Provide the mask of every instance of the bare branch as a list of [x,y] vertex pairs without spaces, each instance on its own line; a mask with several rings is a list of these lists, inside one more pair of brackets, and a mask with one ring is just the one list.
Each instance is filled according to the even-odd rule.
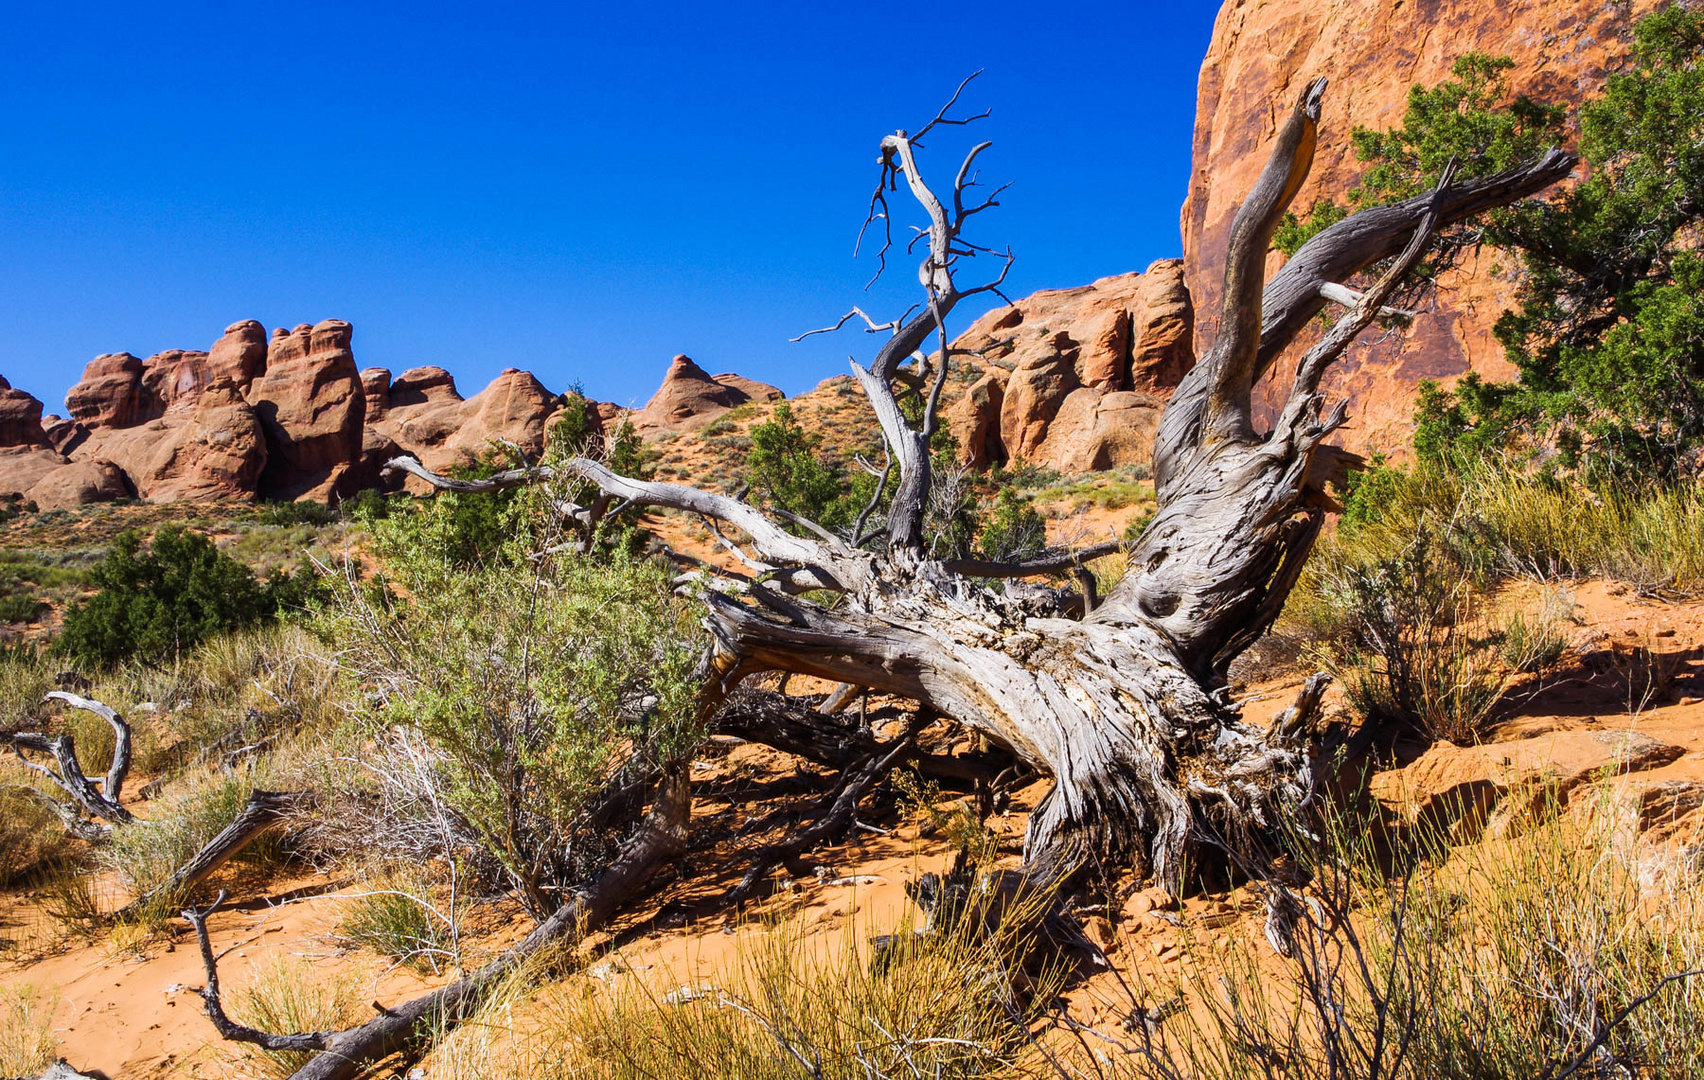
[[214,902],[205,909],[186,908],[182,913],[195,930],[205,971],[206,983],[200,992],[206,1006],[207,1014],[220,1036],[226,1040],[253,1044],[269,1051],[313,1052],[326,1050],[334,1032],[307,1032],[283,1035],[265,1032],[234,1022],[225,1013],[222,1006],[216,960],[205,921],[226,899],[226,891],[220,890]]
[[1290,397],[1268,441],[1273,446],[1291,444],[1306,427],[1305,441],[1308,449],[1343,420],[1341,407],[1318,424],[1308,425],[1304,422],[1318,410],[1318,386],[1325,371],[1358,335],[1378,317],[1385,301],[1411,272],[1429,245],[1441,217],[1444,195],[1454,178],[1457,164],[1453,158],[1446,166],[1434,191],[1432,203],[1416,228],[1406,248],[1372,288],[1362,295],[1356,306],[1333,325],[1319,342],[1307,352],[1299,363],[1297,376]]
[[[0,739],[9,744],[18,758],[26,767],[51,781],[92,817],[116,824],[129,824],[135,817],[114,798],[110,798],[86,777],[77,759],[73,737],[69,734],[50,739],[39,733],[0,733]],[[98,706],[104,719],[109,713],[118,736],[112,763],[104,783],[120,787],[128,770],[130,755],[129,726],[111,710],[97,702],[87,701],[88,705]],[[54,759],[57,769],[51,769],[24,756],[24,750],[48,754]],[[54,690],[47,698],[70,698],[75,696]]]
[[585,458],[575,458],[550,466],[511,470],[477,481],[458,480],[438,475],[410,456],[399,456],[386,463],[385,472],[407,472],[439,489],[460,492],[483,492],[515,487],[550,478],[556,471],[592,483],[604,492],[639,506],[666,507],[696,514],[734,526],[751,538],[755,550],[769,565],[794,567],[816,573],[822,587],[836,589],[858,588],[866,581],[870,572],[868,559],[845,549],[834,550],[787,532],[750,504],[731,497],[673,483],[638,480],[618,475],[599,462]]
[[1012,578],[1056,574],[1082,566],[1089,562],[1121,551],[1124,545],[1117,541],[1109,541],[1073,551],[1051,552],[1020,561],[1004,561],[963,559],[946,561],[943,565],[949,572],[963,576],[989,578]]
[[115,743],[110,764],[103,783],[103,792],[108,799],[117,804],[120,798],[122,785],[128,774],[132,758],[130,726],[117,712],[103,703],[64,691],[55,690],[47,693],[45,699],[59,700],[75,708],[93,713],[107,721],[114,731]]
[[179,896],[192,889],[264,832],[283,819],[288,812],[308,801],[310,797],[305,791],[281,793],[255,790],[231,822],[193,856],[175,869],[167,879],[119,911],[114,917],[121,921],[164,897]]
[[950,98],[933,119],[910,138],[915,143],[936,126],[962,126],[987,117],[991,114],[991,109],[967,118],[959,119],[948,118],[947,114],[957,102],[965,87],[985,70],[978,69],[962,80]]
[[1317,126],[1326,79],[1311,79],[1281,128],[1263,172],[1234,217],[1225,264],[1219,335],[1203,363],[1212,372],[1206,422],[1209,439],[1251,439],[1250,398],[1260,341],[1264,262],[1278,223],[1311,167],[1317,136]]

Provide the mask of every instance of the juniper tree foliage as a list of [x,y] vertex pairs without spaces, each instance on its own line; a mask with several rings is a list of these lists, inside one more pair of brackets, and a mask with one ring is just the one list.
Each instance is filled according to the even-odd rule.
[[[1578,111],[1577,128],[1584,178],[1564,191],[1487,213],[1456,236],[1455,250],[1480,241],[1511,253],[1518,276],[1517,306],[1499,319],[1494,332],[1520,375],[1511,383],[1488,382],[1469,374],[1451,392],[1425,385],[1418,400],[1416,448],[1422,458],[1462,466],[1492,454],[1541,457],[1593,484],[1698,476],[1704,462],[1704,259],[1696,251],[1704,200],[1704,16],[1678,3],[1639,20],[1627,65]],[[1509,58],[1470,54],[1456,64],[1454,81],[1412,90],[1402,127],[1389,132],[1356,131],[1356,153],[1370,165],[1350,200],[1361,206],[1392,201],[1425,189],[1452,156],[1468,175],[1493,171],[1553,140],[1564,124],[1564,108],[1506,94]],[[1287,252],[1345,212],[1322,203],[1305,219],[1290,219],[1276,241]]]
[[317,594],[317,578],[310,566],[291,573],[278,571],[262,582],[248,567],[220,551],[206,536],[175,526],[161,528],[147,547],[136,529],[121,533],[90,579],[98,592],[68,611],[55,650],[91,666],[110,665],[134,656],[148,662],[170,660],[218,633],[248,627],[273,618],[283,609],[300,606]]

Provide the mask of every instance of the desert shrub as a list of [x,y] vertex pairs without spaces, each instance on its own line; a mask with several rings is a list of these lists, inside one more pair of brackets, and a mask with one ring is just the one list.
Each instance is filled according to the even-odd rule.
[[1573,606],[1550,597],[1537,615],[1518,611],[1499,617],[1449,552],[1423,531],[1397,553],[1360,563],[1335,562],[1314,579],[1315,603],[1330,610],[1333,622],[1326,662],[1342,680],[1349,703],[1370,721],[1404,723],[1433,738],[1468,745],[1475,741],[1517,674],[1540,671],[1559,661],[1568,643],[1562,628]]
[[433,815],[417,831],[392,820],[385,829],[441,838],[440,820],[496,863],[535,915],[555,909],[555,890],[576,881],[610,851],[627,819],[601,824],[588,820],[589,802],[622,769],[640,777],[691,752],[702,736],[693,672],[700,650],[690,608],[671,594],[667,569],[616,546],[594,557],[549,553],[561,540],[544,510],[561,492],[539,488],[526,495],[536,513],[512,517],[511,554],[471,571],[443,557],[441,547],[420,533],[439,524],[428,514],[393,518],[374,530],[387,578],[373,583],[351,578],[325,626],[373,705],[358,720],[379,755],[370,762],[381,796],[398,800],[393,811]]
[[[1558,820],[1509,844],[1448,851],[1446,839],[1420,828],[1392,835],[1350,815],[1334,815],[1294,845],[1314,882],[1300,893],[1290,891],[1268,933],[1289,951],[1275,972],[1269,946],[1257,936],[1191,942],[1178,977],[1141,986],[1154,1000],[1175,1002],[1165,1018],[1135,1024],[1111,1075],[1200,1080],[1249,1077],[1456,1080],[1502,1077],[1633,1076],[1680,1079],[1704,1070],[1704,1031],[1696,1022],[1704,995],[1704,883],[1675,864],[1653,873],[1617,835],[1612,813],[1602,812]],[[1392,881],[1384,870],[1391,862],[1412,868]]]
[[[237,1021],[265,1031],[285,1033],[336,1030],[352,1026],[366,1017],[358,984],[345,974],[329,973],[304,961],[279,956],[257,965],[247,983],[234,995],[237,1007],[230,1009]],[[310,1051],[266,1051],[245,1047],[245,1064],[272,1080],[286,1080],[317,1054]]]
[[[1704,157],[1699,151],[1704,99],[1704,17],[1692,5],[1673,3],[1635,23],[1629,64],[1609,76],[1602,94],[1579,107],[1579,147],[1585,179],[1446,230],[1429,272],[1483,240],[1519,259],[1517,306],[1500,317],[1494,331],[1519,379],[1491,384],[1470,375],[1449,392],[1432,388],[1422,396],[1417,450],[1434,461],[1469,467],[1490,453],[1513,453],[1571,471],[1592,486],[1697,476],[1704,456],[1704,261],[1694,249],[1704,211],[1695,195],[1704,181]],[[1446,162],[1454,160],[1465,175],[1484,175],[1562,143],[1565,109],[1508,93],[1511,59],[1472,53],[1457,60],[1451,80],[1411,90],[1402,126],[1383,132],[1355,129],[1356,154],[1369,165],[1350,201],[1371,206],[1430,189]],[[1287,219],[1276,240],[1288,252],[1343,214],[1342,208],[1321,201],[1306,220]]]
[[434,973],[457,963],[459,928],[454,896],[443,906],[436,901],[429,880],[417,869],[406,869],[377,877],[365,891],[351,900],[340,923],[339,933],[350,941],[417,969]]
[[45,608],[45,604],[34,597],[13,593],[0,596],[0,622],[11,623],[34,622]]
[[768,419],[750,430],[751,447],[745,458],[744,480],[770,507],[805,518],[831,530],[840,530],[850,523],[861,507],[844,470],[820,455],[821,434],[806,433],[795,418],[787,401],[776,403]]
[[1489,628],[1471,613],[1472,598],[1423,536],[1394,558],[1363,567],[1349,567],[1337,583],[1346,619],[1346,650],[1331,662],[1354,709],[1375,722],[1403,722],[1433,737],[1470,745],[1504,693],[1503,669]]
[[982,557],[994,561],[1017,561],[1034,555],[1047,547],[1046,523],[1029,500],[1021,497],[1013,487],[1007,486],[1000,489],[997,499],[983,522],[977,545]]
[[207,537],[176,527],[164,527],[145,550],[139,533],[132,530],[120,534],[104,561],[91,574],[98,593],[67,612],[57,650],[89,666],[106,666],[134,656],[154,663],[176,657],[217,633],[252,626],[275,617],[281,609],[300,605],[311,597],[318,583],[312,572],[305,568],[293,574],[276,574],[263,583],[245,566],[219,551]]
[[339,521],[341,516],[338,508],[311,500],[301,501],[270,501],[263,504],[256,514],[255,520],[261,525],[272,526],[293,526],[298,525],[323,526]]
[[27,983],[10,986],[5,995],[0,995],[0,1075],[22,1077],[36,1075],[55,1063],[59,1042],[51,1027],[51,1015],[57,995]]

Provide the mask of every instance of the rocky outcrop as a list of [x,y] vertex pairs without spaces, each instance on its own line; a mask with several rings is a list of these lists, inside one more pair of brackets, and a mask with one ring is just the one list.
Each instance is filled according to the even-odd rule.
[[383,418],[390,407],[391,372],[384,368],[373,367],[362,369],[359,374],[362,385],[365,404],[364,422],[369,425]]
[[977,467],[990,461],[1020,460],[1073,471],[1146,463],[1151,457],[1153,433],[1167,397],[1191,363],[1192,309],[1179,260],[1160,260],[1141,273],[1116,275],[1076,289],[1042,291],[986,314],[953,343],[961,364],[981,365],[982,376],[948,408],[947,419],[966,463]]
[[153,400],[143,381],[144,367],[142,359],[128,353],[100,355],[86,366],[82,379],[67,392],[66,403],[70,418],[90,428],[119,428],[130,427],[158,416],[162,410],[157,401]]
[[209,379],[227,378],[240,392],[246,391],[252,382],[265,372],[268,352],[268,341],[264,326],[255,320],[244,320],[227,327],[220,339],[211,346],[206,362]]
[[982,376],[944,410],[945,423],[959,450],[962,461],[970,468],[980,469],[1008,460],[1000,431],[1000,421],[1004,399],[1005,373],[997,369]]
[[[1512,0],[1498,5],[1476,0],[1318,0],[1227,0],[1220,10],[1199,83],[1191,186],[1183,209],[1184,271],[1199,319],[1197,341],[1203,348],[1213,339],[1221,293],[1220,271],[1232,218],[1263,164],[1279,120],[1309,78],[1330,77],[1314,168],[1293,204],[1304,209],[1323,196],[1342,202],[1361,172],[1349,136],[1357,124],[1382,130],[1401,123],[1409,86],[1441,82],[1456,59],[1470,51],[1507,54],[1516,61],[1510,88],[1544,99],[1576,102],[1601,87],[1605,71],[1625,54],[1631,23],[1657,5],[1653,0],[1608,5],[1596,0]],[[1336,437],[1354,451],[1407,448],[1415,388],[1422,378],[1450,379],[1471,369],[1498,379],[1513,374],[1489,328],[1511,300],[1511,284],[1497,272],[1506,259],[1489,250],[1444,279],[1436,306],[1403,335],[1367,336],[1326,376],[1325,393],[1350,401],[1350,423]],[[1274,413],[1294,373],[1279,366],[1256,391],[1267,418]]]
[[70,509],[79,506],[134,496],[136,492],[124,471],[110,460],[91,458],[64,464],[48,472],[25,492],[25,498],[35,503],[40,510]]
[[561,398],[544,387],[531,373],[507,368],[482,391],[466,401],[458,394],[451,373],[434,366],[408,370],[388,383],[385,407],[375,417],[369,408],[368,448],[363,452],[371,461],[382,465],[381,454],[400,452],[411,453],[430,469],[443,471],[475,463],[497,445],[510,444],[534,461],[544,452],[549,420],[561,405]]
[[701,429],[732,408],[750,401],[775,401],[785,396],[777,388],[732,374],[711,376],[686,355],[676,355],[661,385],[644,408],[635,416],[635,426],[648,438],[655,438],[672,431],[695,431]]
[[1686,748],[1665,743],[1637,730],[1565,730],[1520,740],[1463,747],[1437,742],[1405,768],[1376,773],[1368,790],[1387,810],[1449,833],[1455,842],[1470,842],[1486,829],[1505,834],[1520,829],[1535,810],[1563,808],[1575,793],[1601,777],[1651,771],[1683,756]]
[[242,499],[255,492],[267,461],[268,449],[264,431],[256,411],[239,393],[229,378],[220,376],[206,387],[195,402],[191,422],[175,430],[155,456],[153,468],[140,476],[132,475],[140,487],[146,487],[150,501]]
[[265,373],[254,380],[248,391],[265,433],[267,461],[260,478],[260,493],[269,497],[327,499],[352,493],[358,485],[365,403],[361,380],[351,352],[352,327],[341,320],[326,320],[314,325],[302,324],[290,331],[276,330],[268,348]]
[[4,378],[0,376],[0,449],[21,448],[45,448],[51,445],[42,425],[42,403],[27,392],[12,388]]

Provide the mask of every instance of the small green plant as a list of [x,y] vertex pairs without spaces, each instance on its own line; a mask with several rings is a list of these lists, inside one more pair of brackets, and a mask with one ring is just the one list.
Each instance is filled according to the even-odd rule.
[[338,508],[311,500],[299,501],[269,502],[263,504],[256,515],[256,520],[260,525],[275,526],[293,526],[297,525],[324,526],[338,521],[341,517]]
[[803,517],[833,531],[850,523],[860,508],[843,470],[820,456],[821,435],[807,434],[795,418],[789,403],[783,400],[775,405],[768,420],[750,429],[751,447],[745,458],[745,482],[775,509]]
[[1018,494],[1014,486],[1001,487],[992,509],[985,518],[977,543],[981,556],[991,561],[1018,561],[1036,554],[1047,547],[1046,523],[1029,500]]
[[440,906],[427,879],[419,872],[401,871],[380,877],[350,902],[339,927],[342,935],[357,944],[415,968],[435,974],[458,963],[459,927],[453,899]]
[[1346,650],[1331,660],[1353,706],[1371,721],[1404,723],[1436,739],[1471,745],[1506,691],[1506,675],[1496,647],[1500,634],[1473,610],[1473,598],[1460,577],[1424,534],[1396,556],[1365,566],[1345,567],[1335,586],[1346,618]]
[[1570,596],[1561,590],[1547,590],[1541,610],[1534,616],[1518,610],[1510,613],[1502,623],[1498,648],[1503,661],[1511,670],[1523,673],[1541,672],[1557,665],[1568,652],[1569,644],[1565,629],[1573,615],[1574,604]]
[[[285,1033],[337,1030],[351,1026],[364,1018],[359,986],[348,974],[322,971],[305,961],[277,956],[256,966],[248,982],[237,995],[239,1021],[260,1030]],[[269,1051],[250,1049],[245,1054],[246,1064],[274,1080],[286,1080],[318,1055],[310,1051]]]
[[459,844],[486,854],[539,919],[556,909],[558,889],[576,882],[608,856],[617,838],[587,819],[587,802],[618,769],[658,767],[692,752],[703,733],[693,672],[700,655],[696,625],[684,602],[671,594],[669,570],[615,545],[587,556],[565,553],[550,507],[563,493],[556,488],[529,492],[510,519],[508,546],[498,558],[470,570],[446,559],[430,530],[444,523],[428,513],[393,518],[374,530],[375,545],[387,577],[370,583],[351,576],[322,628],[341,649],[347,671],[379,691],[358,719],[379,755],[400,755],[391,771],[417,787],[380,786],[379,796],[396,799],[386,820],[374,820],[379,846],[418,825],[422,854],[443,855]]

